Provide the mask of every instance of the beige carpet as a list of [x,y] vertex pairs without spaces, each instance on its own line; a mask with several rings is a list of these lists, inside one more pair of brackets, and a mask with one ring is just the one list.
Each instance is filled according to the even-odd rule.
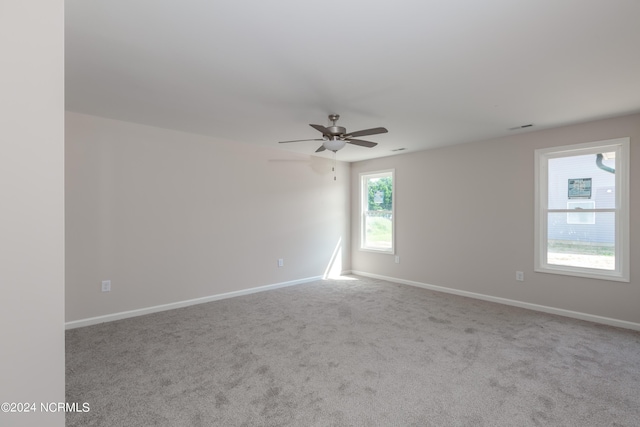
[[640,333],[387,282],[354,276],[355,280],[321,281],[68,331],[66,335],[66,402],[89,402],[90,413],[67,413],[67,426],[543,426],[640,426]]

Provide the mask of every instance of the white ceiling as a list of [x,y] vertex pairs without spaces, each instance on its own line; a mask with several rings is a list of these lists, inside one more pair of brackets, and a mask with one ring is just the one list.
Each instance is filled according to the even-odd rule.
[[[373,149],[348,145],[336,155],[339,160],[354,161],[391,155],[393,149],[406,148],[405,152],[474,141],[640,111],[640,0],[623,0],[307,0],[66,0],[66,105],[68,110],[258,145],[312,154],[320,142],[277,143],[282,140],[317,138],[321,135],[308,124],[328,125],[328,113],[340,113],[339,124],[351,131],[381,126],[388,128],[388,133],[360,138],[380,143]],[[507,130],[525,124],[535,125],[527,130]]]

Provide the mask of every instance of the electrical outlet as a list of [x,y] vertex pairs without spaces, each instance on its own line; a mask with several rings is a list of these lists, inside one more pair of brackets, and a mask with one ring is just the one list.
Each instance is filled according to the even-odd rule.
[[102,282],[102,292],[110,292],[111,290],[111,281],[109,280],[105,280],[103,281]]
[[284,260],[282,259],[278,259],[278,267],[283,267],[284,265]]
[[524,281],[524,273],[521,271],[516,271],[516,280],[519,281]]

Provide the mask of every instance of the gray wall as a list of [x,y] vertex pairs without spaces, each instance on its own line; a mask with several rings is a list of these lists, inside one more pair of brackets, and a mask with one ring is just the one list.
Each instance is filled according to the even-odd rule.
[[[636,239],[640,204],[640,116],[636,114],[553,129],[533,132],[482,142],[435,149],[361,162],[352,163],[352,270],[468,292],[631,322],[640,323],[640,285],[635,267],[640,264],[640,240]],[[534,149],[631,136],[630,210],[631,226],[631,283],[587,279],[534,272]],[[360,240],[359,221],[358,173],[390,168],[396,169],[396,249],[401,262],[396,264],[393,256],[360,251],[357,244]],[[515,271],[524,271],[525,282],[515,282]]]
[[[635,232],[640,186],[633,166],[640,164],[637,146],[640,139],[640,114],[490,140],[348,164],[338,163],[338,182],[332,179],[329,160],[293,154],[140,125],[68,112],[66,146],[67,296],[66,318],[68,322],[323,275],[339,240],[342,244],[342,268],[538,305],[640,323],[640,292],[633,268],[640,252],[636,239],[631,242],[631,283],[576,278],[533,272],[534,149],[631,136],[631,234]],[[358,173],[396,168],[396,248],[402,262],[395,264],[392,256],[359,251]],[[100,280],[112,279],[113,292],[100,293]],[[525,272],[525,282],[515,282],[516,270]],[[276,258],[285,258],[285,268],[276,268]]]
[[0,85],[0,282],[1,295],[0,300],[0,402],[31,402],[37,404],[35,413],[0,413],[0,424],[4,426],[64,426],[64,413],[42,413],[39,403],[64,402],[64,133],[64,2],[60,0],[2,2],[0,17],[0,48],[2,63]]
[[[342,269],[350,269],[349,223],[350,195],[350,164],[338,162],[336,182],[331,172],[332,160],[295,154],[114,120],[66,112],[66,318],[67,322],[184,301],[324,275],[339,241],[342,246]],[[112,280],[112,292],[101,293],[101,280]],[[277,268],[278,258],[284,258],[284,267]]]

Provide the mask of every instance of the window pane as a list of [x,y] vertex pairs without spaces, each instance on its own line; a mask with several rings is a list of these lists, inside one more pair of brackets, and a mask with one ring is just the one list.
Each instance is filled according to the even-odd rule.
[[591,209],[595,209],[595,201],[585,200],[587,201],[571,201],[567,202],[567,209],[571,209],[577,212],[573,212],[567,213],[567,224],[595,224],[595,212],[584,212],[581,210]]
[[548,209],[568,209],[567,202],[582,200],[593,200],[597,209],[615,208],[615,153],[598,153],[592,154],[549,159],[548,168]]
[[391,211],[369,211],[365,213],[365,246],[374,249],[392,249],[392,230]]
[[581,213],[569,215],[593,215],[594,223],[589,223],[590,218],[585,218],[585,223],[572,223],[568,214],[562,213],[548,213],[547,264],[610,270],[615,270],[615,212],[597,212],[595,213]]

